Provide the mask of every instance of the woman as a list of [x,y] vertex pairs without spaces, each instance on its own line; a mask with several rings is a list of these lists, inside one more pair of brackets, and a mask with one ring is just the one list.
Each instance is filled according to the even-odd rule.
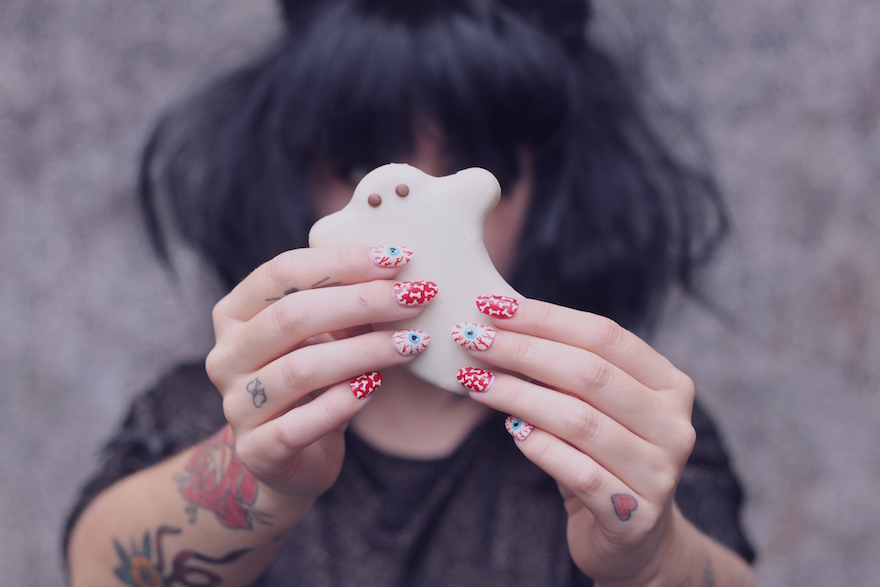
[[[213,310],[217,343],[204,366],[182,366],[135,402],[126,424],[109,445],[103,470],[86,488],[68,527],[65,549],[73,585],[127,584],[483,585],[515,580],[538,584],[642,585],[753,584],[750,549],[737,523],[741,495],[710,420],[693,402],[693,383],[628,329],[647,329],[669,286],[691,288],[692,270],[712,252],[725,222],[713,183],[677,164],[647,129],[612,65],[584,36],[589,7],[577,0],[544,3],[507,0],[319,0],[284,3],[286,33],[266,54],[166,115],[147,144],[141,180],[145,215],[161,256],[165,256],[162,217],[167,204],[177,230],[207,257],[231,291]],[[355,183],[370,168],[390,160],[407,162],[435,176],[471,166],[486,167],[499,177],[503,196],[486,229],[486,247],[499,270],[527,299],[484,298],[485,324],[496,332],[490,344],[470,352],[486,363],[524,377],[483,370],[462,397],[431,387],[398,368],[416,357],[395,346],[393,334],[363,326],[418,316],[425,305],[403,305],[396,273],[371,254],[371,244],[316,250],[304,248],[310,224],[347,203]]]

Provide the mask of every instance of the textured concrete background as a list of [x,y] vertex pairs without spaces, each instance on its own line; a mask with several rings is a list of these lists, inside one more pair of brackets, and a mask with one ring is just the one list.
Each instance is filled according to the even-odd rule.
[[[750,496],[744,522],[762,555],[757,568],[762,585],[876,585],[880,564],[880,454],[880,206],[877,189],[880,170],[880,3],[869,0],[742,0],[600,0],[594,30],[650,92],[652,112],[669,137],[688,156],[711,161],[730,203],[736,231],[706,283],[710,294],[733,318],[727,325],[689,302],[677,301],[655,344],[692,376],[721,425]],[[3,586],[60,584],[59,529],[78,485],[92,469],[97,448],[118,421],[131,395],[179,359],[204,355],[212,342],[208,313],[216,291],[191,254],[179,253],[180,279],[176,286],[150,256],[132,198],[135,157],[150,123],[163,106],[258,48],[276,29],[271,1],[194,0],[117,3],[109,0],[0,0],[0,369],[4,399],[0,417],[0,565]],[[705,140],[684,142],[674,115],[682,113]]]

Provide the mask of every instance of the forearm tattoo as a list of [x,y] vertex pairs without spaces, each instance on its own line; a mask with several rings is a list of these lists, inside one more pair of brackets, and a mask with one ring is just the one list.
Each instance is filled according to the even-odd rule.
[[237,529],[252,529],[254,520],[263,524],[271,525],[271,517],[255,508],[258,492],[258,483],[251,473],[245,469],[237,457],[234,444],[235,440],[231,428],[227,425],[216,434],[197,446],[185,469],[174,477],[178,483],[181,494],[187,502],[186,511],[189,515],[189,522],[195,524],[199,507],[212,511],[220,523],[227,527]]
[[248,383],[246,387],[247,391],[251,394],[254,406],[259,409],[267,400],[265,389],[258,377]]
[[128,550],[114,537],[114,545],[121,564],[114,569],[115,575],[125,584],[138,587],[147,586],[165,586],[182,585],[186,587],[213,587],[221,583],[222,579],[219,575],[197,564],[198,561],[219,565],[232,563],[253,549],[246,548],[232,551],[221,557],[215,558],[190,550],[183,550],[173,556],[171,566],[166,575],[162,538],[168,534],[181,534],[181,529],[168,526],[160,526],[156,532],[155,540],[151,539],[150,532],[146,531],[140,544],[133,539]]

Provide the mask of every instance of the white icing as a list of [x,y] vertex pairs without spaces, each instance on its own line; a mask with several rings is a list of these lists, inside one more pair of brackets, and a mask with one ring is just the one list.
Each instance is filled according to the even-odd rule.
[[[471,168],[446,177],[433,177],[412,166],[401,164],[388,164],[372,171],[363,178],[356,188],[349,204],[341,210],[318,221],[311,229],[309,239],[311,248],[357,243],[405,246],[414,249],[412,260],[397,273],[397,281],[429,280],[437,283],[439,293],[416,318],[373,326],[382,330],[421,329],[431,334],[431,345],[406,367],[414,375],[441,388],[460,394],[467,393],[456,379],[456,372],[465,365],[489,368],[485,363],[473,359],[467,351],[454,342],[450,333],[457,323],[470,322],[489,325],[489,319],[477,309],[475,301],[480,294],[495,294],[522,298],[502,277],[490,260],[483,241],[486,222],[500,199],[500,187],[495,177],[485,169]],[[371,207],[366,198],[375,193],[382,197],[381,206]],[[409,194],[402,198],[394,191],[401,183],[409,187]]]

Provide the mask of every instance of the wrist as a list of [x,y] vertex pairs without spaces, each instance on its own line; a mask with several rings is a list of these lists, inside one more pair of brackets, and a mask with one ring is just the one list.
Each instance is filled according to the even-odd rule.
[[596,587],[664,587],[681,584],[680,572],[682,567],[689,565],[689,538],[691,526],[681,513],[677,506],[673,503],[670,507],[667,518],[660,526],[657,540],[651,548],[652,552],[647,557],[641,572],[634,578],[615,580],[595,580]]
[[259,482],[259,496],[257,503],[259,510],[266,513],[271,519],[272,526],[278,526],[282,529],[287,530],[301,521],[308,512],[317,496],[294,494],[284,494],[263,483]]

